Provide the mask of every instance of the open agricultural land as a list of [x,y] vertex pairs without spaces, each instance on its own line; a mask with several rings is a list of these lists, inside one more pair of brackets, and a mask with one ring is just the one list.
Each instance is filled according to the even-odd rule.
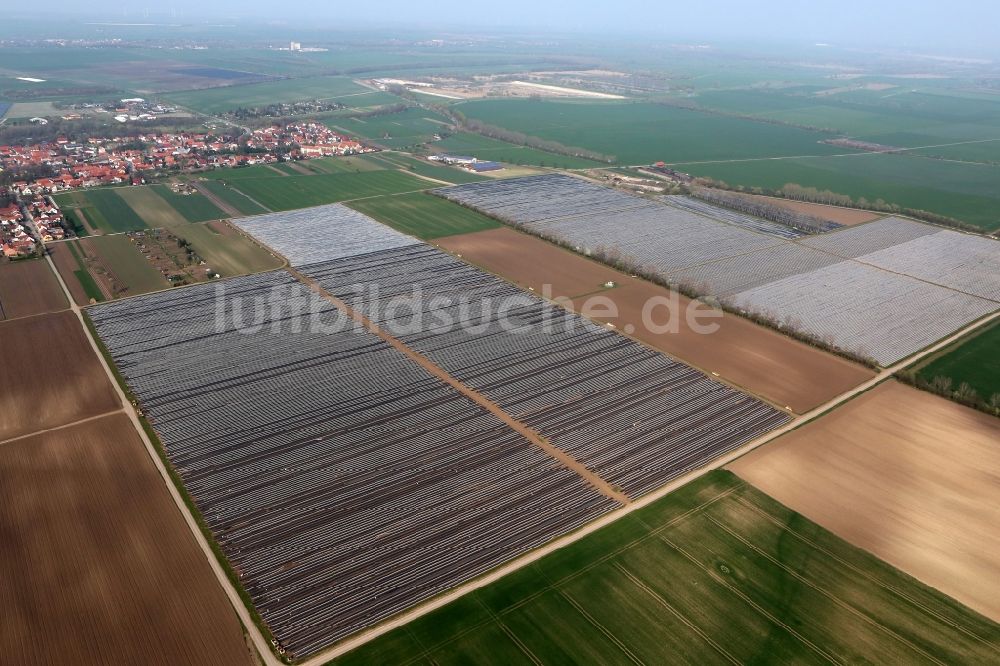
[[265,106],[276,101],[290,102],[315,99],[337,101],[351,107],[365,108],[396,102],[399,98],[363,86],[346,77],[322,76],[285,79],[259,83],[253,83],[171,93],[164,96],[169,101],[199,112],[209,114],[220,114],[238,109]]
[[972,663],[991,659],[1000,644],[999,626],[842,540],[726,472],[713,472],[596,532],[493,583],[468,594],[333,661],[338,666],[374,663],[477,663],[481,664],[580,663],[749,663],[761,659],[801,663],[872,660],[885,663]]
[[641,198],[561,174],[461,185],[434,192],[521,228],[658,281],[717,298],[734,310],[770,321],[774,326],[887,367],[917,352],[947,334],[1000,309],[1000,242],[985,237],[957,232],[894,217],[822,233],[809,233],[684,197]]
[[150,189],[154,192],[173,209],[177,211],[187,222],[202,222],[224,218],[228,216],[208,198],[199,194],[181,194],[174,191],[167,185],[153,185]]
[[234,216],[245,215],[253,215],[268,212],[266,208],[229,186],[224,179],[206,179],[197,181],[194,186],[214,202],[218,208]]
[[228,277],[272,270],[281,266],[283,262],[269,251],[233,228],[227,221],[218,220],[202,224],[186,224],[171,228],[171,232],[188,242],[193,250],[205,261],[207,266],[222,277]]
[[478,175],[460,168],[438,165],[423,159],[417,158],[404,153],[392,152],[383,152],[367,156],[368,163],[385,165],[391,168],[398,169],[439,182],[442,181],[457,184],[486,180],[486,177]]
[[22,260],[15,262],[0,262],[0,321],[46,313],[65,309],[68,305],[61,289],[46,261],[38,260]]
[[166,228],[77,239],[48,245],[55,264],[78,304],[85,305],[92,299],[101,301],[166,289],[174,285],[203,281],[215,276],[228,277],[270,270],[282,266],[282,260],[222,220],[201,223],[175,222]]
[[1000,420],[890,380],[817,420],[751,452],[730,465],[731,470],[766,493],[848,541],[996,621],[1000,619],[1000,537],[995,526],[1000,523],[1000,447]]
[[[628,338],[555,305],[415,239],[395,231],[345,207],[335,205],[310,210],[240,219],[236,223],[287,258],[299,273],[466,386],[480,394],[626,494],[635,497],[652,491],[687,469],[697,467],[787,422],[788,415]],[[322,231],[341,239],[335,247],[317,239]],[[611,423],[632,423],[628,431],[618,431]]]
[[[188,217],[180,212],[174,205],[179,202],[183,204],[188,204],[188,196],[200,199],[203,205],[215,207],[206,199],[200,195],[190,195],[183,197],[176,195],[172,196],[169,203],[163,196],[163,186],[135,186],[131,187],[116,188],[115,192],[135,213],[148,228],[170,227],[188,222]],[[219,210],[216,214],[206,219],[220,218],[224,216]],[[190,206],[186,206],[191,214]]]
[[693,305],[688,297],[678,296],[680,312],[670,313],[664,306],[654,319],[658,325],[676,320],[677,330],[655,331],[643,324],[643,307],[654,299],[668,299],[671,295],[667,289],[617,270],[530,235],[506,227],[437,239],[435,243],[465,260],[526,288],[542,293],[545,285],[549,285],[547,296],[562,300],[579,311],[590,296],[599,295],[602,301],[613,305],[613,312],[605,315],[595,309],[595,320],[609,323],[651,346],[711,373],[716,373],[725,380],[797,413],[805,413],[875,376],[872,371],[729,313],[717,313],[717,317],[703,319],[702,324],[717,324],[712,333],[697,333],[683,314],[691,306],[702,312],[712,311],[708,305]]
[[219,178],[230,188],[244,195],[260,205],[274,211],[297,209],[348,200],[427,189],[429,182],[401,171],[387,170],[373,170],[359,173],[339,173],[316,175],[260,175],[232,177],[229,173],[220,174]]
[[819,142],[834,135],[788,126],[760,123],[748,120],[701,113],[693,110],[649,102],[588,101],[523,100],[487,100],[463,102],[452,107],[468,116],[486,123],[571,146],[577,146],[611,156],[621,165],[640,165],[663,161],[670,163],[808,155],[829,155],[846,151]]
[[[267,314],[260,327],[246,332],[231,322],[221,331],[216,322],[216,285],[175,290],[90,309],[91,318],[163,443],[165,451],[271,633],[291,656],[305,657],[354,632],[575,527],[616,505],[487,411],[435,377],[371,333],[349,326],[334,327],[346,315],[327,301],[315,314],[329,327],[295,330],[288,317],[307,304],[312,291],[283,271],[227,281],[229,302],[237,309],[254,297],[265,299]],[[436,567],[424,566],[433,555]]]
[[[120,413],[0,445],[0,479],[4,500],[0,505],[0,530],[5,536],[0,555],[0,577],[3,581],[4,620],[0,629],[0,649],[11,662],[27,664],[58,663],[228,664],[250,666],[253,662],[239,622],[128,419]],[[47,397],[38,403],[72,397],[55,395],[77,360],[48,373]],[[2,391],[10,384],[5,377],[0,390],[1,414],[14,408]],[[70,314],[70,323],[80,329],[80,322]]]
[[427,146],[433,151],[454,154],[473,156],[481,160],[497,161],[515,165],[535,166],[570,169],[581,169],[601,166],[601,163],[589,159],[549,152],[526,146],[521,146],[473,133],[459,132]]
[[958,391],[962,384],[966,384],[990,405],[996,407],[1000,406],[1000,399],[994,397],[1000,395],[1000,324],[994,323],[972,333],[915,368],[919,378],[929,383],[933,383],[940,377],[950,382],[949,390]]
[[118,409],[118,400],[75,315],[68,311],[0,322],[0,348],[25,352],[6,354],[0,370],[0,441],[60,426]]
[[327,121],[330,126],[341,129],[351,135],[360,136],[386,148],[395,149],[404,149],[416,147],[433,140],[438,133],[443,132],[448,125],[447,120],[441,115],[419,107],[409,107],[401,111],[363,118],[355,117],[337,118]]
[[884,216],[885,214],[841,206],[819,204],[782,198],[756,195],[745,195],[753,200],[760,201],[792,211],[826,220],[844,226],[852,226],[876,220]]
[[[338,641],[547,542],[789,421],[786,414],[601,326],[591,323],[341,205],[237,219],[235,223],[288,259],[295,273],[280,271],[142,296],[89,308],[88,313],[207,526],[280,649],[298,658],[316,654]],[[422,284],[428,297],[451,298],[450,315],[463,316],[457,296],[473,295],[472,305],[507,302],[519,330],[505,328],[494,313],[470,314],[485,317],[478,336],[467,328],[433,327],[422,335],[406,331],[393,304],[404,303],[424,317],[433,300],[401,294],[410,283]],[[382,297],[351,291],[356,284],[377,285]],[[634,424],[625,432],[601,425],[607,420]],[[378,327],[369,331],[349,324],[353,316]],[[227,311],[221,328],[218,319],[220,288]],[[433,552],[436,567],[424,566]]]
[[501,226],[499,222],[474,211],[449,201],[424,192],[407,194],[392,195],[358,200],[347,204],[352,208],[396,229],[424,240],[491,229]]
[[104,283],[109,296],[113,297],[137,294],[167,288],[169,284],[140,251],[137,246],[136,237],[123,234],[92,237],[80,240],[74,245],[81,257],[85,257],[85,264],[92,277],[99,283]]
[[90,272],[88,265],[88,258],[74,239],[63,242],[49,244],[46,249],[52,259],[57,271],[65,283],[74,302],[78,305],[84,305],[91,302],[100,302],[107,298],[101,287]]
[[[898,81],[886,93],[857,94],[849,91],[825,96],[830,82],[762,90],[749,79],[732,86],[746,89],[706,90],[661,104],[642,103],[518,100],[489,100],[462,102],[454,107],[468,116],[492,125],[616,156],[619,164],[647,164],[661,160],[690,173],[748,187],[779,189],[789,183],[831,191],[872,202],[878,200],[956,218],[991,232],[1000,227],[1000,219],[995,212],[1000,191],[1000,101],[987,97],[970,98],[954,91],[902,90]],[[872,153],[819,142],[842,137],[889,147],[894,152]],[[708,88],[719,83],[705,78],[696,85]]]
[[78,305],[86,305],[92,301],[96,302],[168,288],[170,284],[165,277],[138,247],[136,235],[113,234],[71,240],[50,244],[48,249],[59,272]]
[[128,188],[101,188],[84,191],[80,190],[54,195],[54,199],[61,209],[72,211],[84,219],[80,220],[94,233],[117,233],[145,228],[148,226],[121,195],[119,191]]

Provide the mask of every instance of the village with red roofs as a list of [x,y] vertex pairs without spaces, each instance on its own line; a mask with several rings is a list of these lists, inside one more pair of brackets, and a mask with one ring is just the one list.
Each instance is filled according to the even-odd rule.
[[83,141],[72,141],[64,136],[45,143],[0,146],[0,177],[7,175],[0,190],[0,251],[8,258],[33,255],[39,242],[63,239],[73,229],[66,222],[51,194],[71,189],[118,185],[145,185],[149,173],[184,173],[371,152],[375,149],[313,121],[265,127],[239,134],[199,132],[152,132],[123,137],[90,137]]

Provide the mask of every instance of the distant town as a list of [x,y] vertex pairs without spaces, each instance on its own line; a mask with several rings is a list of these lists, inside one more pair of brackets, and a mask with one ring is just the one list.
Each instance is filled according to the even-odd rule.
[[0,249],[7,258],[34,255],[39,240],[45,242],[61,239],[74,232],[50,195],[65,190],[114,185],[145,185],[149,173],[183,173],[334,156],[354,155],[372,152],[376,149],[312,121],[266,127],[241,133],[177,132],[152,132],[123,137],[93,137],[77,142],[63,136],[43,143],[0,146]]

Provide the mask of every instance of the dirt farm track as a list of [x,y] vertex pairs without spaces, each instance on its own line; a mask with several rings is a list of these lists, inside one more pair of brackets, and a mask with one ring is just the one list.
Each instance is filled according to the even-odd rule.
[[4,540],[0,553],[0,601],[4,610],[0,630],[0,649],[7,664],[250,664],[250,655],[237,619],[125,414],[114,415],[0,445],[0,534]]
[[[683,324],[678,333],[653,333],[642,326],[642,308],[650,298],[669,295],[668,290],[643,280],[639,280],[532,236],[505,227],[439,239],[435,243],[468,261],[524,287],[531,287],[540,292],[544,283],[552,285],[552,297],[572,298],[577,309],[588,295],[599,292],[617,305],[619,317],[608,320],[624,331],[630,323],[634,328],[633,336],[645,343],[761,396],[781,407],[788,406],[796,413],[803,413],[859,385],[875,375],[868,369],[789,338],[736,316],[725,315],[721,319],[708,321],[720,323],[719,330],[709,335],[701,335]],[[620,286],[602,291],[602,284],[611,280]],[[681,297],[681,307],[687,307],[689,299]]]
[[63,425],[118,409],[119,405],[109,381],[92,350],[75,314],[70,311],[0,322],[0,349],[23,349],[23,353],[7,354],[0,366],[0,441]]
[[833,412],[733,462],[729,469],[787,506],[909,574],[995,620],[1000,620],[1000,447],[1000,420],[891,380],[858,397]]

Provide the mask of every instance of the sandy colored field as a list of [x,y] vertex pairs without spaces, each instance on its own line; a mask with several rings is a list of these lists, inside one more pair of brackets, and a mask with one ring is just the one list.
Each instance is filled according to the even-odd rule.
[[250,655],[236,616],[125,414],[116,414],[90,422],[0,445],[0,483],[4,501],[0,503],[0,534],[4,534],[0,557],[0,599],[4,610],[0,630],[0,648],[7,664],[250,664]]
[[85,336],[79,321],[72,311],[0,322],[0,350],[22,350],[22,353],[5,353],[0,366],[0,441],[59,426],[115,410],[119,405],[108,380]]
[[188,221],[150,187],[125,187],[114,190],[135,212],[150,228],[167,227],[186,224]]
[[759,195],[746,195],[751,198],[797,212],[809,215],[843,225],[850,226],[872,221],[885,216],[884,214],[870,211],[797,201],[775,197],[771,197]]
[[189,223],[171,228],[172,232],[188,241],[196,252],[206,261],[207,265],[225,277],[269,270],[280,267],[283,262],[223,221],[214,221],[207,223]]
[[731,470],[786,505],[851,542],[995,620],[1000,618],[1000,420],[890,380],[816,421],[754,451],[730,465]]
[[0,320],[10,319],[66,309],[68,305],[56,279],[45,260],[23,260],[15,262],[0,262]]
[[[618,317],[595,317],[601,321],[608,321],[641,341],[763,397],[780,406],[789,406],[795,413],[803,413],[849,390],[875,375],[872,371],[732,315],[724,315],[719,319],[707,319],[704,323],[719,323],[718,331],[706,335],[698,334],[682,319],[677,333],[656,333],[641,324],[643,308],[654,297],[668,297],[670,291],[646,281],[636,279],[532,236],[507,228],[501,228],[435,240],[440,246],[487,270],[542,294],[543,284],[552,284],[551,297],[573,298],[575,309],[581,309],[585,295],[598,292],[617,306]],[[660,308],[653,313],[655,323],[664,323],[666,309]],[[682,314],[691,301],[681,296],[678,301]],[[608,279],[620,285],[611,289],[602,289]]]

